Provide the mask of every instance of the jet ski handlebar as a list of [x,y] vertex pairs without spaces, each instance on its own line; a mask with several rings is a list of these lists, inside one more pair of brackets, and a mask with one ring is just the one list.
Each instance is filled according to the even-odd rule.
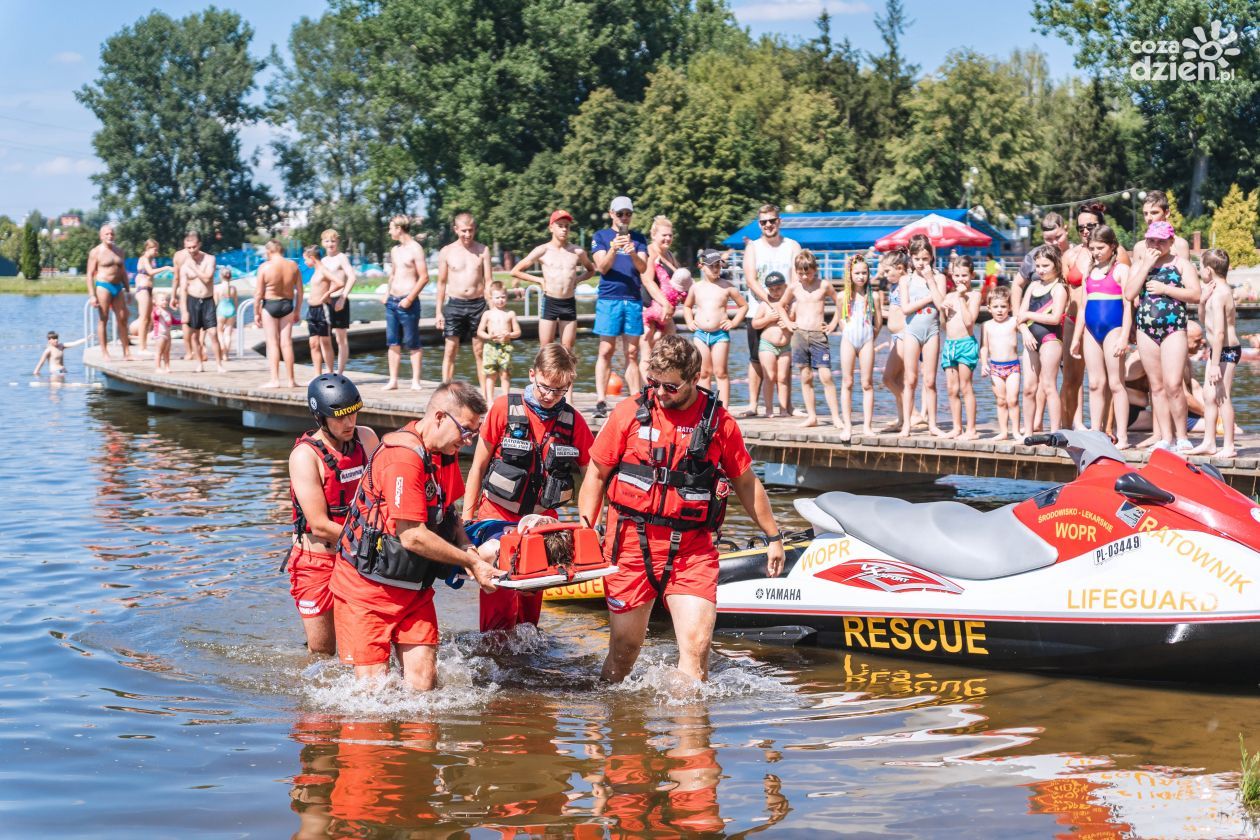
[[1066,448],[1068,444],[1067,438],[1061,432],[1051,432],[1032,435],[1025,437],[1023,445],[1030,446],[1046,445],[1056,448]]
[[1101,432],[1093,431],[1061,430],[1052,432],[1032,435],[1025,437],[1023,445],[1030,446],[1046,445],[1061,450],[1067,454],[1075,464],[1079,473],[1098,460],[1105,459],[1125,464],[1125,456],[1117,450],[1109,437]]

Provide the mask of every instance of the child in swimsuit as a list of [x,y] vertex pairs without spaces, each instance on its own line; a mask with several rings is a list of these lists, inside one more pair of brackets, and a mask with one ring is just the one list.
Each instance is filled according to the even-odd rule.
[[171,333],[175,319],[170,307],[170,295],[165,292],[158,292],[155,296],[151,317],[151,336],[155,344],[155,371],[167,373],[171,372],[170,363],[170,353],[172,340]]
[[1036,407],[1038,391],[1049,413],[1050,432],[1061,428],[1062,407],[1057,388],[1058,373],[1062,355],[1062,322],[1068,299],[1068,291],[1063,281],[1061,257],[1057,247],[1042,245],[1033,251],[1034,265],[1038,278],[1029,284],[1023,297],[1017,319],[1024,343],[1029,375],[1037,377],[1037,391],[1030,395],[1025,395],[1025,433],[1030,434],[1040,423],[1041,417]]
[[[686,324],[693,334],[693,343],[701,354],[702,364],[700,376],[700,387],[710,387],[712,380],[716,377],[718,395],[723,405],[729,405],[730,391],[728,364],[730,345],[730,331],[742,323],[748,308],[747,301],[721,274],[726,265],[724,252],[712,248],[701,251],[701,276],[693,283],[684,300],[683,309]],[[735,304],[735,313],[728,313],[728,304]]]
[[[979,346],[973,333],[980,306],[980,294],[972,289],[975,278],[974,266],[971,256],[956,257],[950,268],[950,278],[953,287],[944,299],[945,329],[946,336],[942,352],[942,366],[946,373],[952,423],[948,437],[973,440],[979,436],[976,430],[976,403],[972,379],[973,373],[979,362]],[[963,420],[964,406],[966,410],[966,425],[964,431]]]
[[[819,278],[817,258],[810,250],[801,250],[794,259],[796,278],[789,283],[787,291],[777,306],[780,313],[788,320],[793,333],[791,341],[793,366],[800,372],[801,392],[807,416],[801,425],[812,428],[818,423],[813,384],[813,377],[815,370],[823,386],[824,394],[835,428],[843,429],[835,384],[830,366],[831,362],[829,336],[838,328],[842,313],[841,300],[832,283]],[[834,310],[831,320],[825,322],[825,306],[828,299],[833,300]],[[789,319],[788,305],[794,305]]]
[[[1236,307],[1232,291],[1226,279],[1230,263],[1229,254],[1222,249],[1214,247],[1201,255],[1203,289],[1200,307],[1209,354],[1205,372],[1203,403],[1205,407],[1204,441],[1190,453],[1235,457],[1234,434],[1234,410],[1231,399],[1232,384],[1237,363],[1241,360],[1242,348],[1236,329]],[[1216,445],[1216,432],[1218,415],[1223,426],[1224,448],[1218,451]]]
[[1084,280],[1085,296],[1084,317],[1077,320],[1071,341],[1070,354],[1081,359],[1083,349],[1088,372],[1091,429],[1101,431],[1106,421],[1108,393],[1111,399],[1116,425],[1117,448],[1128,448],[1127,424],[1123,421],[1128,417],[1128,398],[1122,368],[1132,324],[1132,310],[1123,295],[1124,285],[1128,277],[1128,267],[1118,262],[1119,242],[1114,231],[1106,225],[1098,225],[1092,229],[1089,244],[1093,263]]
[[153,238],[145,241],[145,249],[137,261],[135,280],[135,296],[137,307],[137,320],[135,324],[140,352],[146,352],[153,305],[153,277],[157,270],[156,265],[159,245]]
[[236,318],[238,303],[238,294],[232,282],[231,267],[225,266],[220,269],[220,278],[222,285],[216,287],[217,304],[216,309],[220,343],[225,359],[230,356],[231,341],[233,333],[236,328]]
[[522,331],[514,312],[506,308],[507,298],[505,287],[501,281],[493,281],[489,287],[489,307],[481,316],[476,334],[484,342],[483,347],[482,367],[485,374],[484,392],[488,403],[492,403],[495,397],[496,378],[505,395],[510,394],[511,365],[513,345],[512,341],[521,338]]
[[904,285],[903,279],[909,266],[909,258],[905,249],[897,249],[880,257],[877,277],[882,277],[886,285],[886,297],[887,303],[885,320],[891,339],[891,347],[886,359],[882,383],[891,396],[897,413],[896,420],[882,428],[880,432],[898,432],[903,426],[901,410],[904,381],[904,368],[898,342],[902,340],[906,326],[906,317],[901,307]]
[[981,375],[989,375],[996,401],[998,433],[994,440],[1005,440],[1018,437],[1019,423],[1019,401],[1021,390],[1021,368],[1017,325],[1011,313],[1011,291],[1009,286],[998,286],[989,291],[987,302],[992,318],[982,326],[982,343],[979,356]]
[[[764,280],[764,287],[769,299],[769,304],[755,301],[750,302],[750,311],[753,304],[760,304],[751,322],[754,329],[760,331],[758,342],[758,357],[770,387],[763,389],[766,405],[766,416],[790,417],[791,362],[790,347],[791,332],[787,319],[780,314],[775,304],[782,300],[786,289],[786,279],[781,272],[774,271],[767,274]],[[778,409],[777,413],[771,408],[771,392],[777,393]]]
[[1163,371],[1182,371],[1187,363],[1186,306],[1199,301],[1201,291],[1198,275],[1188,258],[1172,253],[1176,233],[1169,222],[1158,221],[1150,224],[1145,235],[1146,247],[1131,270],[1125,286],[1126,299],[1137,301],[1138,352],[1151,386],[1155,446],[1185,453],[1194,448],[1187,436],[1187,405],[1183,385],[1164,376]]
[[904,385],[901,396],[901,414],[904,422],[898,436],[907,437],[911,434],[915,391],[921,376],[923,384],[923,402],[930,434],[942,435],[936,421],[937,392],[936,387],[937,368],[940,349],[939,330],[940,311],[946,290],[944,276],[935,269],[935,251],[926,235],[915,235],[909,243],[909,253],[912,265],[908,286],[903,293],[901,307],[908,321],[901,345],[902,362],[904,370]]
[[841,393],[840,397],[843,425],[843,437],[847,439],[852,436],[852,396],[855,362],[860,363],[863,398],[863,435],[875,434],[872,427],[874,406],[873,369],[875,353],[874,338],[882,326],[882,309],[870,281],[870,267],[861,254],[850,257],[846,266],[845,288],[841,298],[843,327],[841,345]]

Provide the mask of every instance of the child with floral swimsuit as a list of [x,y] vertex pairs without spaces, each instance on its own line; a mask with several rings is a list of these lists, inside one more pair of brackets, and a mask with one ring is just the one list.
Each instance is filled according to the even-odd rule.
[[1009,286],[995,286],[988,294],[987,304],[992,318],[982,326],[982,340],[979,358],[981,374],[989,376],[996,400],[998,428],[998,435],[992,440],[1002,440],[1019,437],[1019,403],[1021,391],[1021,367],[1017,326],[1011,311],[1011,291]]
[[1164,220],[1150,223],[1145,235],[1145,248],[1132,267],[1125,288],[1126,299],[1137,302],[1138,352],[1150,384],[1153,413],[1155,446],[1187,454],[1193,447],[1187,436],[1187,405],[1181,379],[1187,360],[1187,304],[1199,302],[1201,289],[1197,273],[1188,259],[1173,253],[1175,232],[1171,224]]
[[852,391],[856,363],[860,364],[863,399],[863,435],[873,435],[874,388],[873,381],[875,349],[874,338],[882,326],[882,308],[870,281],[870,268],[865,258],[860,254],[850,257],[846,266],[846,278],[842,301],[841,378],[841,404],[844,439],[852,436]]

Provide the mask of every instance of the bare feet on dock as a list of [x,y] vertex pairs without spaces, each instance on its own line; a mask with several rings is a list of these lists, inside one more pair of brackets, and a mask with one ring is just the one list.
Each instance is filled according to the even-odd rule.
[[1215,453],[1216,457],[1229,458],[1235,458],[1237,455],[1237,451],[1233,448],[1222,448]]
[[863,425],[862,430],[862,434],[866,436],[873,436],[875,433],[873,429],[870,425]]
[[951,429],[948,433],[938,428],[934,428],[930,431],[933,436],[947,438],[957,438],[959,433],[957,429]]
[[1127,439],[1117,439],[1116,444],[1115,442],[1116,449],[1122,451],[1130,449],[1131,445]]
[[398,384],[395,380],[391,380],[382,387],[382,391],[390,391],[398,389]]
[[815,427],[819,424],[816,416],[812,417],[807,417],[805,421],[800,424],[801,427]]
[[895,420],[880,428],[879,433],[882,434],[897,433],[902,429],[904,424],[901,420]]
[[204,373],[204,364],[198,360],[194,368],[194,372],[199,373]]
[[958,436],[958,440],[965,440],[970,441],[979,439],[978,431],[972,430],[963,433]]
[[989,441],[994,442],[999,442],[1004,441],[1011,440],[1011,438],[1007,433],[1003,432],[996,436],[988,439]]
[[217,367],[217,372],[222,374],[228,372],[226,366],[220,363]]
[[422,386],[420,382],[413,380],[410,386],[411,390],[417,391],[422,390]]
[[280,382],[272,380],[258,387],[265,389],[275,389],[280,387]]
[[1215,455],[1218,451],[1214,441],[1212,442],[1205,441],[1189,450],[1186,454],[1191,455]]
[[286,388],[296,389],[298,386],[295,380],[290,380],[287,385]]
[[929,433],[934,436],[941,437],[951,436],[953,435],[948,435],[935,425],[930,425],[928,429]]

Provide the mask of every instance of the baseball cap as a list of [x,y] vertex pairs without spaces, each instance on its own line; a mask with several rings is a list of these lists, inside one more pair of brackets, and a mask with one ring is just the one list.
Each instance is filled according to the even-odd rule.
[[568,211],[560,209],[556,209],[550,216],[548,224],[549,225],[553,224],[560,220],[566,219],[571,222],[573,221],[573,217]]
[[772,271],[765,276],[764,285],[767,287],[782,285],[787,283],[785,276],[780,272],[776,271]]
[[713,248],[707,248],[701,250],[698,256],[698,260],[702,265],[711,266],[719,263],[725,258],[725,253]]
[[622,211],[633,211],[633,206],[630,198],[623,195],[614,198],[610,204],[609,210],[614,213]]
[[1175,232],[1172,224],[1166,221],[1157,221],[1151,223],[1145,233],[1144,238],[1149,239],[1171,239],[1175,238]]

